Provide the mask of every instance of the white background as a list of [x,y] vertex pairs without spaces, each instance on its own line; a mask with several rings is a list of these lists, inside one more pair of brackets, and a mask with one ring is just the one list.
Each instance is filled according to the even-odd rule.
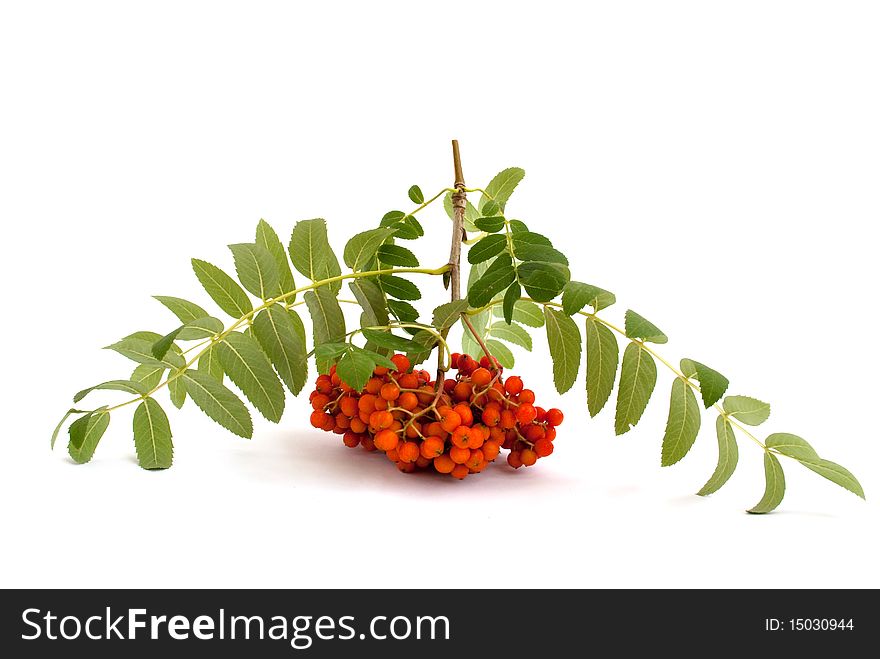
[[[0,15],[0,215],[3,224],[2,435],[0,586],[284,586],[878,587],[878,437],[876,417],[877,241],[880,163],[879,20],[876,3],[802,2],[524,3],[508,2],[237,3],[4,2]],[[743,438],[739,471],[721,493],[705,499],[693,496],[714,468],[716,448],[711,414],[692,453],[673,469],[658,467],[670,378],[662,369],[655,398],[635,431],[615,438],[612,406],[588,421],[582,381],[562,399],[553,391],[545,340],[539,330],[534,355],[519,354],[519,367],[545,407],[560,405],[567,414],[553,457],[518,473],[498,465],[467,481],[402,475],[382,458],[344,449],[336,438],[308,428],[308,402],[291,398],[280,426],[259,422],[252,442],[233,437],[191,406],[171,415],[176,451],[173,469],[155,474],[136,467],[128,412],[115,417],[91,465],[74,466],[62,447],[49,453],[49,433],[75,390],[106,379],[128,376],[129,362],[99,348],[137,329],[171,330],[175,319],[149,295],[181,295],[209,305],[188,265],[192,255],[231,267],[226,243],[247,241],[262,216],[286,237],[296,220],[325,216],[336,248],[392,208],[409,208],[405,190],[415,182],[430,194],[451,183],[450,137],[460,139],[467,183],[478,186],[511,164],[528,171],[508,210],[555,240],[572,259],[574,276],[617,292],[610,321],[632,306],[669,334],[663,355],[700,359],[731,377],[731,390],[771,401],[774,413],[760,432],[786,431],[804,435],[824,456],[850,467],[866,487],[867,503],[787,460],[788,495],[777,513],[746,516],[764,489],[760,452]],[[446,258],[449,224],[441,208],[424,213],[428,234],[417,249],[424,265],[440,266]],[[439,281],[424,279],[425,310],[441,300]]]

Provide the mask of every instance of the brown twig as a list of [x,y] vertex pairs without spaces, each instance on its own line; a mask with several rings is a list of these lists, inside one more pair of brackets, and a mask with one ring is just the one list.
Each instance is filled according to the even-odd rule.
[[468,317],[462,315],[462,322],[470,332],[477,342],[485,355],[488,357],[492,365],[494,371],[496,368],[495,359],[487,347],[483,339],[476,330]]

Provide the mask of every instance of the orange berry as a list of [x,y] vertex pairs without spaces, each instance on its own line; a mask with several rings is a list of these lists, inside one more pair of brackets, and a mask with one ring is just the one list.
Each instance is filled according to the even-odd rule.
[[419,403],[418,397],[413,392],[405,392],[399,395],[398,406],[406,410],[411,411],[417,407]]
[[440,424],[443,429],[448,432],[452,432],[462,424],[462,420],[459,414],[453,410],[450,409],[441,414]]
[[502,410],[500,414],[500,422],[499,424],[502,429],[509,430],[515,427],[516,423],[516,417],[514,412],[510,410]]
[[376,366],[373,371],[374,375],[382,377],[388,373],[388,368],[383,366]]
[[505,437],[505,433],[503,429],[497,426],[489,429],[489,438],[499,443],[503,442]]
[[355,398],[349,397],[343,397],[340,402],[340,410],[349,418],[356,416],[358,412],[358,402]]
[[411,473],[415,470],[416,466],[414,463],[401,461],[396,463],[399,470],[404,473]]
[[459,403],[453,407],[453,411],[459,415],[461,419],[461,424],[467,426],[471,426],[473,422],[473,413],[469,405],[463,403]]
[[313,427],[318,428],[322,428],[326,424],[328,420],[332,420],[331,416],[321,410],[316,410],[311,413],[310,418],[310,422]]
[[326,419],[324,424],[321,429],[328,432],[333,431],[335,427],[335,419],[330,415],[326,413]]
[[489,436],[489,431],[487,427],[482,425],[478,425],[471,428],[468,447],[473,449],[480,448]]
[[409,372],[411,365],[409,359],[404,355],[400,354],[396,354],[391,357],[391,361],[397,366],[397,370],[403,373]]
[[516,415],[517,420],[521,425],[525,425],[531,423],[535,420],[537,413],[534,407],[530,404],[524,403],[517,408]]
[[377,434],[376,434],[373,441],[377,449],[384,451],[389,451],[397,448],[399,441],[399,439],[396,433],[390,430],[383,430]]
[[371,452],[376,450],[373,439],[369,435],[364,435],[361,440],[361,444],[363,448],[367,451]]
[[523,463],[519,451],[514,450],[509,453],[507,457],[507,461],[509,465],[515,469],[517,469],[523,465]]
[[411,439],[415,439],[420,437],[420,424],[417,422],[413,422],[405,427],[405,433],[406,438]]
[[330,401],[330,397],[325,394],[318,394],[311,398],[311,404],[314,410],[322,410]]
[[485,459],[475,466],[468,466],[470,473],[480,473],[490,464]]
[[452,433],[451,442],[452,440],[453,445],[462,448],[469,448],[471,444],[471,436],[472,434],[471,429],[465,426],[458,426]]
[[441,473],[447,474],[452,472],[456,465],[448,454],[443,454],[438,456],[433,460],[434,468]]
[[483,458],[488,461],[493,461],[498,455],[500,451],[500,444],[493,440],[488,440],[482,445],[481,449],[483,454]]
[[545,438],[551,441],[555,439],[557,432],[554,426],[548,426],[545,431]]
[[350,428],[353,432],[358,433],[364,433],[367,429],[367,423],[363,421],[360,417],[353,417],[350,422]]
[[383,385],[383,380],[378,377],[374,377],[369,379],[365,387],[365,391],[370,394],[374,395],[378,395]]
[[473,392],[473,388],[471,384],[467,382],[460,382],[453,388],[453,399],[458,402],[469,400]]
[[355,448],[360,444],[361,440],[361,436],[348,430],[343,436],[343,441],[344,445],[351,448]]
[[350,420],[343,412],[339,412],[335,417],[335,421],[336,427],[343,429],[348,429],[350,426]]
[[386,451],[386,457],[391,461],[395,463],[400,462],[399,455],[397,448],[392,450]]
[[528,441],[535,442],[544,438],[545,436],[545,430],[543,426],[534,424],[530,424],[521,429],[521,433]]
[[546,420],[548,424],[552,426],[556,426],[561,425],[564,419],[564,415],[562,411],[557,408],[552,408],[546,412]]
[[381,387],[380,396],[387,401],[394,401],[399,397],[400,393],[400,389],[397,384],[391,382],[385,384]]
[[432,460],[421,455],[420,455],[416,461],[416,466],[420,468],[425,468],[431,464]]
[[415,389],[419,387],[419,379],[417,373],[406,373],[399,378],[398,381],[399,386],[403,389]]
[[523,389],[518,396],[518,402],[523,403],[533,404],[535,401],[535,395],[533,391],[528,389]]
[[374,406],[376,398],[373,394],[364,394],[359,398],[358,403],[358,409],[363,412],[371,412],[375,410]]
[[433,388],[429,386],[425,386],[420,389],[417,395],[418,400],[421,405],[429,405],[433,400],[435,395]]
[[520,453],[520,458],[524,466],[531,466],[535,464],[538,458],[536,453],[533,449],[525,448]]
[[464,464],[469,458],[471,453],[470,449],[458,446],[454,446],[449,450],[449,455],[453,462],[457,464]]
[[420,454],[419,446],[416,442],[410,441],[406,441],[399,446],[398,451],[401,461],[408,462],[415,462],[418,458]]
[[335,367],[334,365],[333,370],[331,376],[331,384],[335,387],[339,386],[341,383],[341,379],[339,375],[335,372]]
[[463,464],[458,464],[452,469],[451,475],[455,478],[462,480],[470,473],[468,468]]
[[435,422],[437,421],[426,424],[423,429],[423,433],[427,436],[436,436],[443,439],[449,434],[443,428],[440,422]]
[[520,393],[523,389],[523,383],[522,379],[518,376],[511,376],[506,379],[504,385],[504,389],[508,394],[512,395],[516,395]]
[[535,442],[534,451],[538,457],[544,457],[548,456],[553,453],[554,447],[553,443],[549,439],[543,438]]
[[330,394],[333,388],[333,386],[330,377],[326,375],[322,375],[317,378],[316,383],[316,390],[323,394]]
[[380,396],[375,398],[374,403],[374,409],[378,411],[387,410],[389,405],[387,400],[386,400]]
[[486,387],[490,382],[492,378],[492,374],[488,369],[481,367],[474,371],[471,376],[471,381],[473,385],[479,388]]
[[441,438],[434,436],[429,436],[421,443],[420,450],[421,455],[430,459],[440,456],[444,451],[444,442]]
[[501,412],[495,407],[487,406],[482,413],[482,422],[489,427],[497,426],[500,422],[501,418]]
[[473,469],[477,468],[483,462],[484,458],[483,452],[479,449],[471,450],[470,456],[465,463],[468,468]]

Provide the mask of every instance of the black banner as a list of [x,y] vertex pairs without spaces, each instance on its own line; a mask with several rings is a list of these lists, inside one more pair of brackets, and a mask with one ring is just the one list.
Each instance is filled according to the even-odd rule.
[[629,657],[647,651],[684,656],[710,657],[718,653],[799,650],[844,652],[876,646],[880,640],[874,591],[803,590],[776,591],[660,590],[466,590],[34,590],[0,591],[0,647],[7,656],[61,656],[61,652],[82,651],[92,658],[129,656],[191,657],[192,653],[231,650],[259,657],[315,657],[381,653],[383,657],[409,656],[428,657],[470,656],[479,649],[506,656],[557,656],[571,651],[593,653],[604,647]]

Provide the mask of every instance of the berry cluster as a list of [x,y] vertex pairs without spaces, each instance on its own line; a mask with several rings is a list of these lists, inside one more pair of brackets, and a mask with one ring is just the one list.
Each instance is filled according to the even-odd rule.
[[438,388],[427,370],[411,370],[410,360],[399,353],[391,358],[397,371],[378,366],[362,391],[356,391],[343,382],[332,366],[328,374],[320,375],[310,398],[313,409],[310,420],[314,427],[342,435],[343,444],[352,448],[360,446],[369,451],[381,451],[404,472],[431,468],[459,479],[482,471],[497,458],[502,448],[508,449],[507,462],[511,467],[530,466],[553,452],[557,426],[563,422],[563,413],[558,409],[545,410],[535,406],[535,392],[525,388],[519,376],[502,377],[502,368],[485,357],[478,362],[470,356],[453,353],[451,362],[457,373],[455,378],[446,378]]

